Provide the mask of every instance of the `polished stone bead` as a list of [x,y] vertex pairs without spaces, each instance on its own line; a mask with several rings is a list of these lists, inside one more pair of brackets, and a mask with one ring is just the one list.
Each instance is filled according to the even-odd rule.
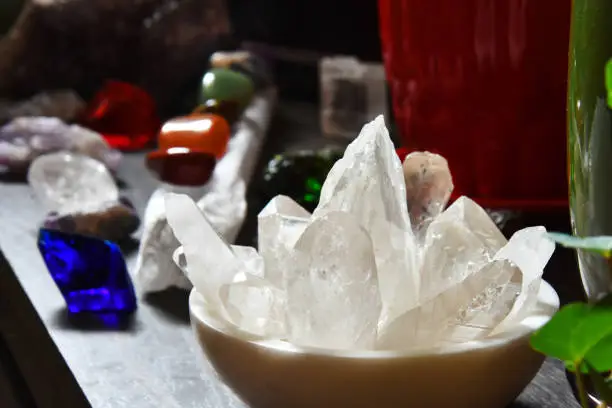
[[318,203],[323,182],[334,163],[343,156],[343,149],[330,148],[328,149],[299,151],[275,156],[268,164],[264,171],[262,187],[262,193],[263,201],[266,202],[278,195],[285,195],[291,198],[310,212],[314,211]]
[[194,114],[173,119],[165,123],[158,136],[158,150],[147,154],[147,166],[163,181],[180,185],[200,185],[205,183],[212,173],[217,159],[221,158],[225,153],[231,134],[231,130],[228,123],[223,117],[213,114]]
[[118,246],[110,241],[104,241],[96,238],[70,234],[58,231],[41,228],[38,239],[38,246],[47,267],[52,277],[66,302],[69,312],[74,313],[90,312],[105,313],[130,313],[136,310],[137,304],[134,288],[122,254]]
[[213,54],[210,59],[211,68],[225,68],[242,73],[250,77],[253,81],[256,89],[261,89],[270,86],[273,81],[271,70],[265,60],[258,56],[247,51],[220,51]]
[[182,186],[200,186],[205,184],[210,178],[214,170],[216,163],[216,159],[211,154],[196,152],[188,152],[179,154],[165,153],[151,153],[147,158],[147,167],[162,181],[171,184]]
[[160,126],[160,121],[157,115],[155,101],[146,91],[134,85],[118,81],[108,81],[102,89],[97,93],[89,104],[81,120],[82,124],[102,134],[112,147],[122,150],[139,150],[148,146],[153,142]]
[[235,101],[220,101],[212,99],[206,101],[195,109],[193,113],[196,114],[209,113],[218,115],[222,117],[231,125],[237,121],[241,114],[242,110],[239,104]]
[[247,76],[238,72],[223,68],[215,68],[207,72],[203,77],[202,82],[200,98],[201,104],[211,99],[219,101],[234,101],[238,103],[241,108],[246,107],[252,98],[254,91],[254,82]]

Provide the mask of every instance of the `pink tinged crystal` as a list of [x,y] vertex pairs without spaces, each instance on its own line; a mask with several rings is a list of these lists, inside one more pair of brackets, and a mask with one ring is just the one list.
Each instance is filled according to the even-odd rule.
[[418,230],[426,226],[429,222],[443,211],[449,200],[454,187],[447,160],[440,155],[427,152],[414,152],[407,155],[403,162],[403,168],[406,185],[408,208],[411,218],[413,229]]
[[296,243],[292,255],[291,271],[287,271],[285,284],[287,296],[287,321],[290,341],[295,344],[336,349],[372,349],[376,344],[378,322],[382,310],[373,245],[369,235],[349,213],[331,211],[314,220],[305,230]]
[[34,159],[44,154],[59,151],[69,151],[93,157],[106,165],[109,169],[114,170],[118,167],[122,155],[109,147],[101,136],[97,133],[76,125],[68,125],[56,118],[40,117],[23,117],[12,121],[0,129],[0,166],[6,166],[9,171],[24,171]]

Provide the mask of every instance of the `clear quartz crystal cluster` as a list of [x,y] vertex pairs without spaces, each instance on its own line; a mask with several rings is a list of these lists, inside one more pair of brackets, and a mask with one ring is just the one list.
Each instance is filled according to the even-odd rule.
[[485,211],[468,197],[461,197],[445,210],[453,186],[447,162],[440,156],[425,152],[409,155],[402,164],[396,155],[382,116],[367,124],[332,169],[323,186],[318,206],[312,215],[287,197],[277,196],[260,212],[258,220],[259,250],[227,244],[220,238],[189,197],[173,194],[166,196],[166,209],[169,223],[182,247],[182,255],[176,258],[212,311],[251,335],[284,339],[298,345],[337,349],[399,349],[435,347],[482,338],[506,330],[524,318],[535,303],[544,267],[553,253],[554,244],[547,239],[543,226],[521,229],[508,242]]

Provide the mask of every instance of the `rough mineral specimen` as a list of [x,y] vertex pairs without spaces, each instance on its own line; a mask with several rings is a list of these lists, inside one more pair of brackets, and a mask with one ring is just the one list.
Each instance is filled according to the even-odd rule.
[[47,267],[50,273],[66,302],[69,312],[74,313],[90,312],[105,313],[129,313],[135,311],[137,306],[134,288],[123,257],[119,248],[113,243],[90,237],[75,235],[53,230],[41,229],[38,238],[38,246]]
[[85,107],[85,103],[78,94],[69,90],[60,90],[40,93],[26,100],[17,102],[12,101],[0,100],[0,124],[20,117],[55,117],[63,121],[69,122],[75,120]]
[[52,152],[61,151],[69,151],[93,157],[106,165],[109,169],[114,170],[118,167],[122,155],[109,147],[101,136],[97,133],[76,125],[68,125],[56,118],[40,117],[22,117],[14,120],[0,128],[0,166],[6,166],[8,170],[17,172],[26,170],[32,161],[41,155]]
[[[445,159],[428,153],[414,153],[403,168],[386,131],[383,119],[379,117],[366,126],[330,171],[322,189],[320,202],[312,215],[288,197],[278,195],[259,214],[259,254],[252,249],[229,246],[220,239],[208,223],[187,197],[178,205],[177,196],[166,202],[169,222],[184,248],[185,258],[177,257],[177,264],[186,269],[196,288],[211,306],[218,308],[230,322],[249,332],[265,337],[284,338],[295,344],[334,349],[423,349],[482,338],[511,328],[527,316],[536,299],[544,267],[555,250],[543,227],[525,228],[506,240],[484,209],[466,197],[461,197],[443,212],[452,182]],[[428,215],[417,240],[414,236],[406,197],[420,205]],[[418,177],[408,180],[408,196],[403,174],[406,168]],[[423,177],[422,168],[432,171]]]
[[139,220],[134,208],[120,201],[118,189],[111,175],[103,164],[89,157],[65,152],[60,152],[41,156],[31,165],[28,175],[28,180],[36,195],[50,213],[45,222],[46,226],[70,233],[95,236],[103,239],[120,240],[127,237],[138,228]]

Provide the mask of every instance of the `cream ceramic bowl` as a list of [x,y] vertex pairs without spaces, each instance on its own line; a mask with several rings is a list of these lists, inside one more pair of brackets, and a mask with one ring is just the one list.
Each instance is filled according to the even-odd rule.
[[189,301],[192,325],[204,354],[223,381],[252,408],[448,408],[504,408],[531,382],[543,362],[543,357],[531,350],[528,342],[530,334],[549,320],[559,307],[558,296],[550,285],[543,282],[539,291],[538,302],[532,313],[511,331],[494,338],[462,344],[443,351],[435,350],[423,353],[376,351],[334,351],[293,346],[289,342],[257,339],[224,322],[208,310],[200,294],[193,289]]

